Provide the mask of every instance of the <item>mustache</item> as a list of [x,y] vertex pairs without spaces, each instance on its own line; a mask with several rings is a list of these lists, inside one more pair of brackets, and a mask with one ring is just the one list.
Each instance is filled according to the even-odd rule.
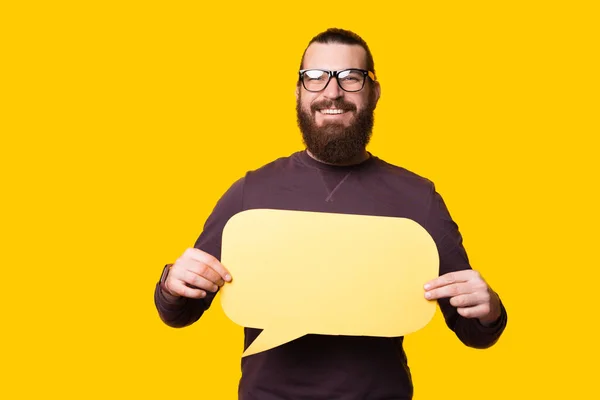
[[310,108],[313,113],[325,108],[335,108],[340,109],[346,111],[356,111],[356,106],[350,102],[346,102],[342,100],[335,101],[331,100],[324,100],[319,102],[312,104]]

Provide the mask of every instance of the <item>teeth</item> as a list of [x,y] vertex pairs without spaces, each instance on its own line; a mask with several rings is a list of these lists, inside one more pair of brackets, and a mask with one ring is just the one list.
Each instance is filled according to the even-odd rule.
[[344,111],[339,109],[323,109],[319,111],[325,114],[340,114],[344,113]]

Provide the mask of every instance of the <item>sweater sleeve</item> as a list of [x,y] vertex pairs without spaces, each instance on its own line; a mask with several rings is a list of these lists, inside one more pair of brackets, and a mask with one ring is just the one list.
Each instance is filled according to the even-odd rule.
[[[471,268],[467,254],[463,244],[463,240],[457,225],[452,219],[445,203],[440,194],[433,188],[427,225],[438,248],[440,259],[440,275],[452,272]],[[437,300],[447,325],[466,346],[483,349],[490,347],[497,342],[505,328],[507,321],[507,312],[500,299],[501,316],[493,326],[483,326],[477,318],[466,318],[457,313],[457,308],[451,305],[448,298]]]
[[[242,210],[244,178],[241,178],[232,185],[219,200],[206,221],[203,229],[195,243],[194,247],[212,255],[220,261],[221,255],[221,241],[223,228],[231,217]],[[178,328],[190,325],[197,321],[211,305],[216,293],[207,292],[207,296],[202,299],[180,298],[174,301],[167,299],[157,282],[154,292],[154,300],[159,316],[164,323],[172,327]]]

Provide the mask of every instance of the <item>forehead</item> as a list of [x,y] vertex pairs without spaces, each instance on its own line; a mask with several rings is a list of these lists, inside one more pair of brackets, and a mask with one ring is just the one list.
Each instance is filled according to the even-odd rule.
[[366,69],[366,51],[359,45],[351,45],[335,43],[328,44],[318,43],[313,43],[307,49],[304,56],[303,69],[320,69],[337,70],[349,68],[353,68]]

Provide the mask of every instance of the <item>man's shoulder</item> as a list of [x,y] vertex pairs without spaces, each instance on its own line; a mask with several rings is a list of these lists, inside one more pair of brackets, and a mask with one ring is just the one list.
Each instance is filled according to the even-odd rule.
[[275,176],[281,176],[284,171],[294,162],[293,160],[299,152],[297,152],[286,156],[282,156],[258,167],[248,169],[245,173],[232,183],[226,194],[233,193],[242,193],[249,182],[250,181],[256,182],[256,178],[261,182]]
[[298,159],[301,152],[297,151],[288,155],[279,157],[256,168],[248,170],[246,173],[246,178],[249,176],[266,176],[274,174],[279,174],[285,170],[292,168],[297,165]]
[[432,180],[405,167],[400,166],[376,157],[377,173],[381,175],[385,178],[415,186],[419,186],[424,188],[431,189],[434,185]]

